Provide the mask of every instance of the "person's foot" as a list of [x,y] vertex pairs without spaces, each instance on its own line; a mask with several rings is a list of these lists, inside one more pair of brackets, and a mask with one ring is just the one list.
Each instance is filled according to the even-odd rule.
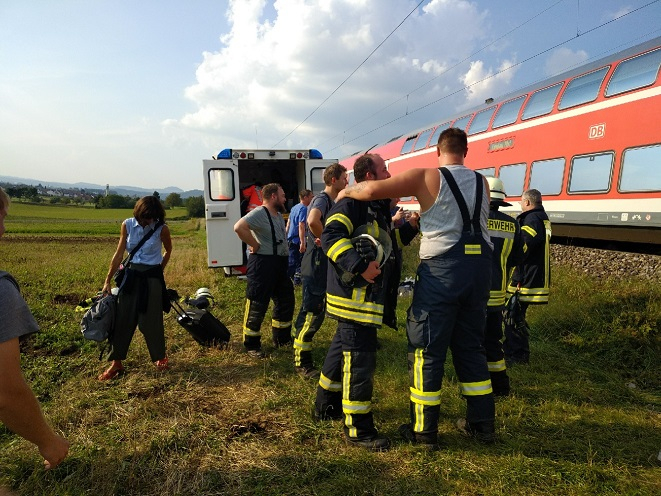
[[114,361],[108,369],[98,376],[98,381],[106,381],[111,380],[118,377],[126,371],[120,361]]
[[263,352],[260,347],[259,349],[247,349],[246,352],[249,357],[257,359],[264,359],[266,356],[264,352]]
[[162,359],[155,361],[154,363],[158,371],[164,371],[169,369],[168,358],[167,356]]
[[320,376],[320,371],[316,369],[312,366],[300,366],[295,368],[296,373],[303,378],[308,379],[318,379]]
[[384,436],[376,435],[374,437],[367,439],[356,439],[345,436],[346,443],[351,445],[356,446],[376,452],[385,451],[389,449],[391,445],[390,439]]
[[481,443],[490,444],[496,441],[495,429],[494,422],[492,421],[472,423],[468,422],[465,418],[457,419],[456,425],[459,431],[466,436],[472,437]]
[[438,443],[438,434],[425,434],[415,433],[411,428],[410,424],[404,424],[399,427],[398,432],[402,438],[410,443],[430,451],[435,451],[441,448]]

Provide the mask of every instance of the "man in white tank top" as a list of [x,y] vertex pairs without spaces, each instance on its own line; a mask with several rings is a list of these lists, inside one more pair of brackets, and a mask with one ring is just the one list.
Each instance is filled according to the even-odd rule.
[[423,235],[420,247],[420,258],[412,304],[408,311],[407,327],[411,422],[400,426],[400,434],[407,440],[434,450],[438,445],[438,424],[441,400],[440,392],[447,349],[451,348],[454,365],[467,406],[466,418],[456,423],[460,430],[483,442],[493,442],[495,438],[494,428],[495,406],[483,342],[487,303],[490,289],[492,247],[487,227],[489,207],[489,188],[486,179],[463,165],[468,150],[466,132],[457,128],[450,128],[441,133],[437,146],[438,168],[418,168],[405,171],[385,180],[363,182],[347,187],[341,195],[365,201],[387,198],[416,196],[420,205],[420,229]]

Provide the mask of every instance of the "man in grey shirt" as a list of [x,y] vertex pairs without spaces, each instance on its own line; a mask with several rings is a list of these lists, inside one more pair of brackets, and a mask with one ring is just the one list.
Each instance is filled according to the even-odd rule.
[[243,340],[247,353],[252,357],[261,358],[265,356],[261,347],[261,326],[271,298],[274,303],[272,315],[272,336],[274,346],[279,347],[291,343],[291,330],[295,301],[293,284],[287,273],[288,265],[288,250],[286,240],[285,222],[282,214],[285,210],[286,197],[283,189],[278,183],[272,183],[262,187],[263,205],[251,211],[234,225],[235,234],[249,247],[250,253],[247,268],[246,306],[243,330]]

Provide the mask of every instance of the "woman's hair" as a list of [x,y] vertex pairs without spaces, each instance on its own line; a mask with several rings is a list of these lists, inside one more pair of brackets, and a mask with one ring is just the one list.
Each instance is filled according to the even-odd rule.
[[166,215],[165,210],[159,198],[150,195],[143,197],[136,202],[133,212],[135,219],[139,221],[143,219],[150,219],[154,221],[159,220],[165,221],[165,217]]
[[4,190],[4,189],[0,187],[0,210],[1,210],[9,206],[10,202],[10,198]]

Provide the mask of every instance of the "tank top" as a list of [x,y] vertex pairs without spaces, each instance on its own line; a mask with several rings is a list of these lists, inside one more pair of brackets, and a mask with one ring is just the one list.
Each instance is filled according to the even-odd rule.
[[[149,265],[157,265],[161,263],[162,259],[162,244],[160,234],[163,226],[161,225],[136,253],[131,260],[134,263]],[[128,253],[137,245],[148,231],[154,228],[156,221],[142,228],[134,217],[125,220],[128,235],[126,249]]]
[[[463,229],[463,220],[457,203],[449,187],[443,179],[439,169],[440,181],[439,193],[434,203],[428,210],[420,213],[420,228],[422,235],[420,246],[420,259],[427,259],[444,254],[452,248],[461,238]],[[462,165],[451,165],[445,167],[452,175],[457,183],[471,215],[475,207],[476,173]],[[487,225],[489,209],[489,197],[486,188],[482,198],[480,221],[482,236],[486,243],[493,248],[488,232]]]

